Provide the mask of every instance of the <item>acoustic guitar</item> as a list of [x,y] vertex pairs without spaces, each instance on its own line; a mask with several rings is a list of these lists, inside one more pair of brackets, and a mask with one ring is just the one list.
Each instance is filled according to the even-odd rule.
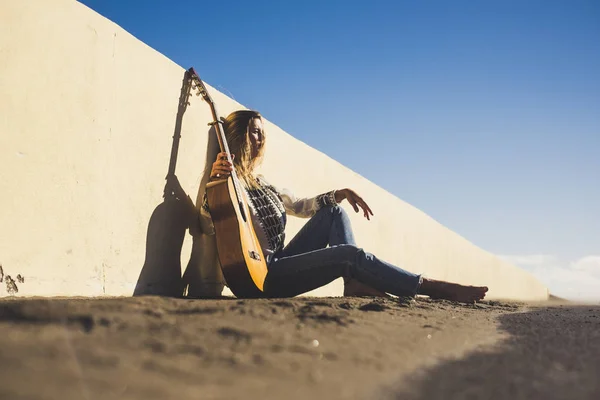
[[[266,261],[259,242],[256,236],[244,188],[237,175],[234,167],[232,173],[225,179],[215,180],[206,184],[207,198],[211,216],[215,229],[218,256],[225,279],[233,294],[237,297],[257,298],[262,296],[264,282],[267,272]],[[192,82],[192,87],[210,105],[213,121],[208,124],[213,126],[217,136],[221,151],[226,153],[229,162],[233,164],[226,138],[214,103],[206,87],[194,69],[190,67],[189,71]]]

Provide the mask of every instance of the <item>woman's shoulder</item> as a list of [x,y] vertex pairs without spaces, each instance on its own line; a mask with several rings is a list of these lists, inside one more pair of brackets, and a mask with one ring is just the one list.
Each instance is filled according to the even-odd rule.
[[260,174],[255,176],[256,181],[262,186],[272,187],[272,186],[264,176],[265,175]]
[[268,181],[266,179],[262,174],[258,174],[260,175],[256,175],[255,179],[263,189],[268,189],[273,192],[277,194],[279,196],[281,192],[281,189],[273,185]]

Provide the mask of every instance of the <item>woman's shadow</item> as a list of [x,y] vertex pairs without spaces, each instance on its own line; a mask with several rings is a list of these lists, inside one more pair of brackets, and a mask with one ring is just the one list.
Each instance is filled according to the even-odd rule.
[[[181,274],[181,252],[186,232],[190,223],[189,205],[186,204],[186,199],[179,199],[165,187],[164,201],[156,207],[150,218],[147,231],[145,260],[133,293],[134,296],[147,295],[156,295],[174,297],[182,297],[185,289]],[[179,101],[168,172],[167,177],[174,175],[178,152],[183,117],[187,108],[192,87],[189,71],[185,71]],[[218,153],[218,146],[213,139],[214,135],[210,135],[206,162],[209,166],[210,158],[215,151],[211,151],[216,146]],[[208,179],[205,172],[202,183]]]

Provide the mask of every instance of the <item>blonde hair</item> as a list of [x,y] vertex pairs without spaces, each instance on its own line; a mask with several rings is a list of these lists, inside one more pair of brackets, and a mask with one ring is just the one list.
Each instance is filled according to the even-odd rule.
[[238,177],[250,188],[254,188],[258,187],[258,183],[252,173],[255,167],[259,165],[263,158],[265,146],[265,134],[263,129],[261,144],[256,157],[252,157],[252,148],[249,134],[249,128],[250,122],[256,118],[262,120],[262,116],[257,111],[249,110],[240,110],[230,113],[223,121],[223,128],[230,152],[236,156],[233,161]]

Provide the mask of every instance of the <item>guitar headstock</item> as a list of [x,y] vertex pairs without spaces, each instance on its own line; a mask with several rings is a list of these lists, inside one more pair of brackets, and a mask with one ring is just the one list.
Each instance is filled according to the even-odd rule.
[[188,70],[192,84],[192,89],[197,91],[196,95],[199,96],[201,95],[205,101],[212,105],[213,101],[208,92],[202,80],[201,80],[193,67]]

